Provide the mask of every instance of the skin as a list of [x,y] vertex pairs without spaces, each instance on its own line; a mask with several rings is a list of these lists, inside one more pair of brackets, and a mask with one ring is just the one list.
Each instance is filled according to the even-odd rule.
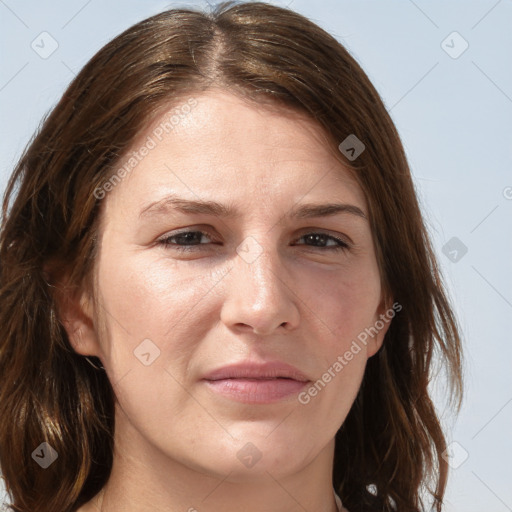
[[[336,512],[331,481],[335,434],[345,420],[360,387],[367,359],[379,350],[389,323],[357,353],[308,404],[299,403],[295,395],[273,404],[245,404],[214,394],[201,379],[207,372],[231,362],[277,360],[294,365],[315,383],[366,327],[373,326],[392,301],[384,301],[364,195],[360,187],[326,145],[322,129],[311,120],[283,109],[278,112],[249,103],[225,91],[213,89],[195,96],[197,104],[103,200],[99,251],[95,266],[95,300],[84,291],[76,299],[68,298],[60,307],[73,348],[80,354],[100,357],[117,396],[114,464],[110,479],[100,494],[81,508],[79,512],[157,511]],[[203,213],[179,213],[172,209],[140,217],[141,210],[171,193],[193,200],[213,200],[239,208],[240,216],[223,218]],[[348,213],[305,219],[286,218],[290,210],[304,203],[345,203],[359,207],[367,218]],[[204,231],[189,252],[179,252],[176,246],[157,243],[183,229]],[[159,357],[146,367],[133,353],[145,338],[159,348]],[[242,464],[236,454],[250,441],[262,458],[250,468]],[[260,256],[248,263],[236,250],[248,236]],[[328,237],[316,242],[304,235],[318,232],[350,242],[349,250],[332,250],[338,243]],[[143,143],[159,123],[160,117],[141,135],[134,148]]]

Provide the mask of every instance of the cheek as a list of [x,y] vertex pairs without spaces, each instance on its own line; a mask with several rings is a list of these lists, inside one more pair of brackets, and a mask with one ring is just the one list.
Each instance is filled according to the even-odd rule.
[[98,276],[101,286],[102,316],[109,329],[101,341],[106,355],[105,367],[122,411],[139,430],[144,432],[155,441],[170,445],[174,443],[169,437],[171,430],[173,439],[184,439],[190,430],[194,432],[206,425],[215,428],[207,414],[199,407],[195,407],[187,391],[189,383],[187,370],[200,344],[211,327],[206,309],[208,301],[204,299],[220,277],[206,272],[183,272],[175,269],[169,261],[164,259],[148,261],[140,255],[125,256],[122,260],[112,251],[104,249],[100,262]]
[[[310,301],[310,307],[329,330],[329,336],[323,337],[318,349],[322,351],[323,367],[315,382],[299,397],[299,401],[317,418],[332,417],[331,427],[335,428],[343,423],[357,395],[363,378],[367,360],[365,330],[373,325],[381,294],[378,269],[375,261],[369,257],[345,272],[338,273],[335,278],[322,280],[322,287],[317,287]],[[325,428],[319,420],[318,428]]]
[[373,323],[380,299],[380,286],[378,273],[375,267],[369,264],[355,267],[330,275],[312,276],[307,287],[312,291],[305,302],[312,317],[327,330],[327,335],[324,339],[324,345],[329,351],[331,356],[345,350],[357,336]]
[[308,305],[322,331],[328,333],[324,336],[317,336],[316,352],[321,362],[319,371],[311,385],[303,391],[298,400],[308,412],[306,414],[312,419],[312,428],[320,430],[331,429],[325,435],[334,435],[339,427],[344,421],[357,395],[363,378],[367,360],[366,344],[361,342],[359,336],[372,324],[379,298],[380,288],[371,277],[373,273],[369,269],[365,271],[348,273],[322,282],[323,287],[317,287],[309,298]]
[[187,364],[199,342],[211,328],[206,308],[208,304],[207,296],[222,276],[202,271],[186,272],[174,266],[169,260],[164,258],[149,260],[142,253],[122,256],[104,248],[99,266],[98,278],[101,285],[101,312],[108,329],[101,342],[115,380],[123,376],[128,370],[141,367],[140,357],[149,352],[145,362],[153,360],[157,366],[174,369],[176,373],[184,373]]

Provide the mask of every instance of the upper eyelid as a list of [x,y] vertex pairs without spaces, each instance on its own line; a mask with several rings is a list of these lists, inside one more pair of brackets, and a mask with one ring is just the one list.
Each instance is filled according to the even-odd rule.
[[[333,239],[340,241],[348,246],[352,246],[353,244],[352,240],[347,235],[339,234],[333,234],[322,228],[305,227],[307,228],[303,228],[303,232],[294,239],[295,240],[299,239],[309,234],[322,234]],[[179,235],[190,233],[200,233],[212,239],[215,239],[215,235],[211,234],[208,229],[200,228],[184,228],[180,230],[166,234],[158,238],[158,242],[164,241]],[[197,244],[198,246],[207,244]]]

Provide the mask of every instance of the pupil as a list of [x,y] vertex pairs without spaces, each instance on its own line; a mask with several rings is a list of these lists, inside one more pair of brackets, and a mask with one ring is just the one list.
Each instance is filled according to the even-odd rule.
[[325,242],[325,235],[321,234],[312,234],[308,236],[310,240],[310,241],[317,242]]
[[189,243],[191,242],[198,241],[197,238],[201,236],[199,233],[194,232],[190,232],[188,233],[184,233],[180,235],[179,235],[185,243]]

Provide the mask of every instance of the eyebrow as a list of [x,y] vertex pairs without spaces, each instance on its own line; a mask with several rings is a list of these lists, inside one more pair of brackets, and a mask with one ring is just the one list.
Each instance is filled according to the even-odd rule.
[[[151,203],[144,207],[139,214],[139,218],[149,217],[154,215],[167,214],[172,210],[187,214],[201,214],[210,215],[223,218],[233,218],[239,216],[241,212],[235,206],[222,204],[218,202],[209,200],[192,200],[178,197],[178,196],[171,194],[160,200]],[[335,203],[317,204],[310,203],[306,204],[301,204],[291,209],[286,216],[290,218],[304,219],[333,216],[340,214],[349,214],[366,219],[366,214],[358,207],[354,205],[341,203]]]

